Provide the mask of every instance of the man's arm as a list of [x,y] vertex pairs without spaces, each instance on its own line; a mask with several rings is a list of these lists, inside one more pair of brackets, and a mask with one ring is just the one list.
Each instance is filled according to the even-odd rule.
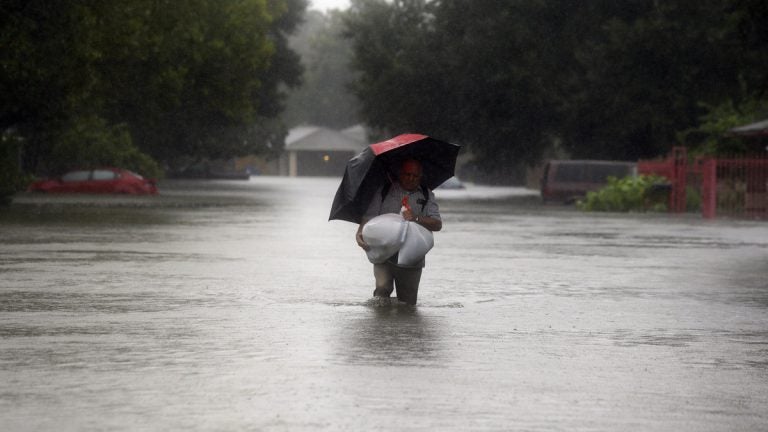
[[439,218],[420,215],[421,216],[414,216],[411,210],[407,210],[402,214],[405,220],[417,223],[421,225],[430,231],[436,232],[441,230],[442,226],[442,222]]
[[442,222],[439,211],[439,207],[435,199],[434,193],[432,191],[428,191],[429,196],[426,203],[426,207],[421,210],[424,215],[419,215],[417,223],[418,223],[430,231],[436,232],[442,230]]
[[441,219],[425,216],[419,216],[415,222],[420,224],[430,231],[436,232],[442,230],[442,223]]

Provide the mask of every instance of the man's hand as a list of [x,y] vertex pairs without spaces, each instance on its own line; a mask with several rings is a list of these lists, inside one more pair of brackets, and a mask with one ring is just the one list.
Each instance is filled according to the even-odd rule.
[[407,221],[413,221],[415,220],[415,216],[413,214],[412,210],[408,209],[405,209],[402,214],[403,218]]
[[356,234],[356,239],[358,246],[360,246],[363,250],[368,251],[370,248],[368,244],[364,241],[362,233],[362,228],[364,224],[360,224]]

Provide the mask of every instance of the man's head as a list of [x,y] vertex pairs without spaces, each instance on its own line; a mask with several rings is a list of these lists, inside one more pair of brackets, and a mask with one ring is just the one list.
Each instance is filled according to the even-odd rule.
[[402,162],[398,176],[398,180],[402,188],[408,191],[414,191],[418,189],[420,185],[422,176],[422,168],[421,163],[413,159],[407,159]]

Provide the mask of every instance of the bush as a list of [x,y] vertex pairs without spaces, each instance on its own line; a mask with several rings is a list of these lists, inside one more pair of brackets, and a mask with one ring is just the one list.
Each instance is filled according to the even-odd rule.
[[32,179],[32,177],[21,172],[19,161],[22,141],[18,138],[9,134],[4,134],[0,136],[0,205],[9,205],[13,195],[17,192],[24,189]]
[[701,212],[702,200],[701,193],[699,188],[688,186],[686,188],[686,212]]
[[620,179],[609,176],[607,186],[595,192],[588,192],[585,199],[577,202],[577,208],[584,211],[604,211],[617,212],[644,211],[663,212],[667,210],[667,189],[668,181],[663,177],[655,175],[643,175],[639,176],[630,176]]
[[105,166],[113,166],[128,169],[150,178],[158,178],[162,175],[162,171],[158,164],[149,156],[139,150],[132,142],[130,135],[125,127],[109,125],[101,118],[94,116],[77,118],[59,135],[55,142],[47,165],[50,170],[57,173],[61,173],[73,169],[84,169]]

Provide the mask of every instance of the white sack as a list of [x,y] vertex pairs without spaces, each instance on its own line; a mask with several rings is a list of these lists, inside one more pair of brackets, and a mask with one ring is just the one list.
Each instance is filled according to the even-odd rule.
[[388,258],[398,252],[405,241],[408,225],[401,215],[397,214],[384,214],[371,219],[363,226],[362,235],[364,240],[370,248],[366,253],[368,258],[371,263],[378,264],[385,262]]
[[398,264],[402,265],[411,266],[418,264],[426,255],[434,245],[434,241],[432,232],[415,222],[407,222],[408,227],[404,242],[400,248],[398,258]]

